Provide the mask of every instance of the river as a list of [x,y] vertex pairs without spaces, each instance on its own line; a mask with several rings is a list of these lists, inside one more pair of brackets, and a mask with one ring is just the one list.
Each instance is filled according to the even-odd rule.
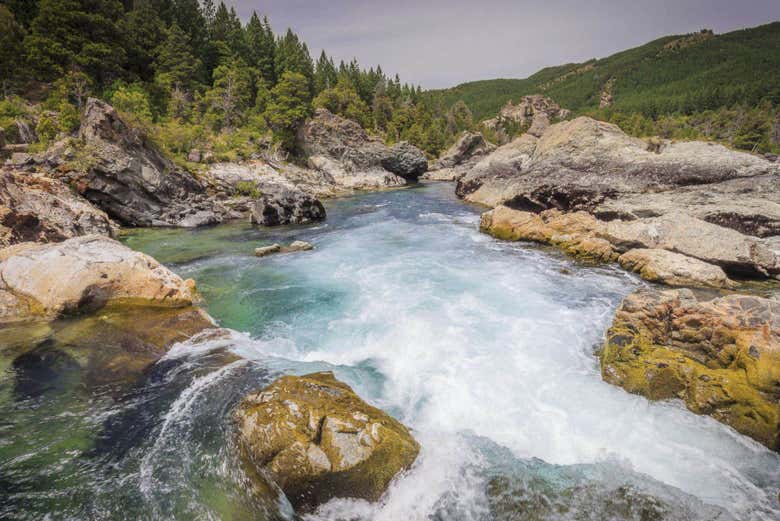
[[[381,503],[335,499],[306,518],[310,520],[715,520],[780,520],[780,456],[708,417],[695,416],[677,402],[654,403],[602,382],[595,353],[622,298],[643,282],[610,266],[584,266],[552,250],[527,244],[500,242],[478,232],[479,210],[457,200],[448,184],[425,184],[416,188],[363,195],[329,202],[326,223],[266,230],[239,223],[200,230],[137,230],[122,240],[197,282],[209,314],[232,333],[222,338],[180,343],[131,386],[116,387],[85,373],[73,352],[79,340],[53,339],[34,327],[0,347],[0,519],[225,519],[276,519],[291,515],[283,497],[266,502],[253,497],[236,457],[230,413],[237,400],[282,374],[331,370],[366,400],[392,414],[411,428],[422,449],[414,468],[395,480]],[[252,256],[255,246],[297,239],[313,242],[314,251],[260,258]]]

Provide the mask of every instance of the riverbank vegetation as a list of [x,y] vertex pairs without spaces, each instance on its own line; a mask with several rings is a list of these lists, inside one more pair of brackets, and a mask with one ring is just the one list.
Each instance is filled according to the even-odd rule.
[[103,98],[148,131],[166,151],[183,161],[192,149],[206,149],[213,158],[232,159],[247,157],[270,146],[295,153],[295,131],[315,108],[325,108],[359,122],[368,130],[390,142],[408,140],[435,157],[454,136],[454,129],[448,132],[445,116],[437,116],[430,105],[421,102],[421,88],[403,83],[397,75],[391,77],[378,66],[365,69],[355,61],[337,63],[323,51],[315,61],[306,44],[291,29],[277,35],[268,19],[255,13],[243,24],[233,8],[207,0],[3,0],[0,4],[0,70],[2,74],[0,124],[9,128],[15,119],[35,111],[40,141],[49,141],[77,126],[79,112],[88,96]]

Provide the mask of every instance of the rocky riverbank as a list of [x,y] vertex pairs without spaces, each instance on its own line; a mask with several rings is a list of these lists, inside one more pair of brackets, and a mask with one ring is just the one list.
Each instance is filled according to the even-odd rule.
[[780,365],[774,354],[780,349],[775,332],[780,313],[776,300],[732,291],[751,292],[744,279],[773,280],[780,277],[780,226],[780,167],[766,159],[705,142],[675,143],[631,138],[615,126],[583,117],[553,125],[537,136],[529,132],[486,155],[476,154],[470,165],[457,176],[457,194],[468,201],[494,207],[482,215],[480,229],[500,239],[544,243],[589,262],[615,262],[652,283],[687,288],[707,288],[728,294],[697,299],[686,289],[673,292],[653,289],[629,295],[616,315],[601,357],[604,380],[651,399],[681,398],[694,413],[708,414],[777,451],[780,432],[780,397],[777,393]]
[[178,166],[165,156],[142,130],[129,125],[111,106],[97,99],[88,99],[78,132],[58,142],[39,154],[12,153],[0,172],[6,182],[0,190],[0,246],[28,240],[59,240],[92,233],[114,236],[118,226],[168,226],[193,228],[243,218],[262,225],[300,224],[325,219],[325,211],[319,199],[351,194],[356,191],[392,188],[415,182],[427,168],[427,160],[421,151],[403,141],[391,147],[370,136],[357,124],[320,109],[299,132],[298,146],[304,153],[305,166],[262,158],[246,162],[203,165],[192,171]]

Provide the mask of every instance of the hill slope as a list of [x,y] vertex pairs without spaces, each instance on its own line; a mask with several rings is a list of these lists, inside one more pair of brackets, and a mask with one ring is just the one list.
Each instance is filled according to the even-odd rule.
[[446,108],[461,100],[468,105],[477,121],[494,116],[506,102],[527,94],[544,93],[563,106],[579,113],[598,110],[603,100],[612,99],[611,110],[627,113],[639,113],[651,118],[673,113],[687,114],[739,104],[756,107],[762,100],[770,100],[775,106],[780,103],[780,22],[715,36],[709,32],[664,37],[644,45],[598,60],[543,69],[526,79],[498,79],[466,83],[450,89],[429,91],[425,94]]

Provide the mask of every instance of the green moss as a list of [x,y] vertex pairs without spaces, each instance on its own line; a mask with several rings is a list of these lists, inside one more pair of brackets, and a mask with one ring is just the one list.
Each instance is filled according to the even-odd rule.
[[776,397],[763,392],[750,382],[744,369],[734,364],[727,366],[709,367],[667,347],[655,344],[642,333],[637,333],[627,326],[618,324],[610,329],[607,341],[601,353],[601,369],[604,380],[627,390],[654,400],[681,398],[689,409],[695,413],[709,415],[775,450],[780,450],[780,405]]

